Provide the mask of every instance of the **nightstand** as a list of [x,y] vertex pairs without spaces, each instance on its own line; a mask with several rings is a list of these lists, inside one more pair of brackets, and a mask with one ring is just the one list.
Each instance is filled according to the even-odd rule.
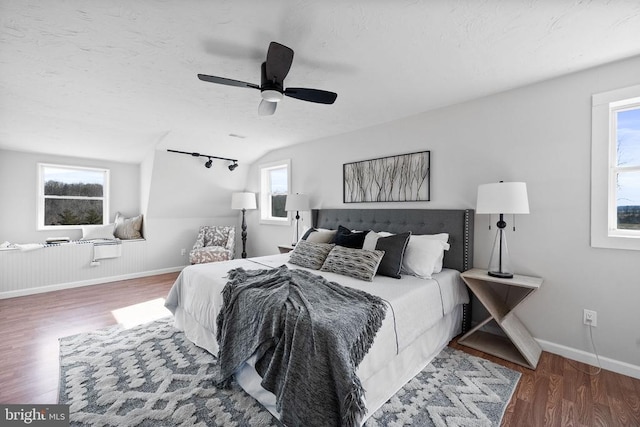
[[[461,277],[468,287],[491,315],[460,338],[458,343],[504,359],[531,369],[536,369],[542,350],[540,346],[513,311],[528,296],[539,288],[543,281],[543,278],[517,275],[510,279],[505,279],[489,276],[485,270],[475,268],[461,273]],[[493,320],[502,329],[506,337],[479,330]]]
[[278,248],[280,254],[288,253],[292,251],[294,248],[293,246],[289,245],[279,245]]

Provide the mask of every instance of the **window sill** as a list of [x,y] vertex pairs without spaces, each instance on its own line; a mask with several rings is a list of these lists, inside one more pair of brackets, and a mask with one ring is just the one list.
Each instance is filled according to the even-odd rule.
[[605,235],[604,233],[600,236],[592,234],[591,247],[598,248],[630,250],[640,250],[640,236],[617,236]]
[[272,225],[287,226],[291,225],[289,219],[277,220],[259,219],[259,223],[263,225]]

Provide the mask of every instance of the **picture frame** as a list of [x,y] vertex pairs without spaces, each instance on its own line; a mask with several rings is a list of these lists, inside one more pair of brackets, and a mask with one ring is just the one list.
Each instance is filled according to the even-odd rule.
[[430,167],[431,155],[430,150],[390,156],[348,163],[343,164],[343,202],[346,203],[430,201]]

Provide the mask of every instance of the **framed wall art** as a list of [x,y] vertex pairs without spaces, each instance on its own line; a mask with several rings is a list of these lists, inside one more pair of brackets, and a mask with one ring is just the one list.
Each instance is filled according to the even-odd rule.
[[430,150],[412,153],[385,157],[343,164],[343,203],[383,202],[430,201]]

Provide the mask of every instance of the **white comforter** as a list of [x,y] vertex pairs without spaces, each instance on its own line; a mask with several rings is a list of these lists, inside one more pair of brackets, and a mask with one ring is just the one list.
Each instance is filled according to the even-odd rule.
[[[310,270],[325,277],[326,279],[376,295],[386,300],[389,306],[386,317],[369,352],[359,367],[359,372],[376,372],[397,354],[430,328],[457,305],[468,302],[468,294],[457,270],[444,269],[441,273],[436,274],[433,279],[422,279],[410,276],[403,276],[401,280],[377,275],[372,283],[332,273]],[[174,313],[176,327],[183,330],[189,339],[213,354],[217,354],[218,348],[216,338],[216,319],[222,304],[221,292],[227,281],[227,272],[233,268],[258,269],[271,268],[285,264],[290,268],[301,268],[287,262],[289,258],[288,253],[270,256],[196,265],[185,268],[178,277],[167,298],[165,305]]]

